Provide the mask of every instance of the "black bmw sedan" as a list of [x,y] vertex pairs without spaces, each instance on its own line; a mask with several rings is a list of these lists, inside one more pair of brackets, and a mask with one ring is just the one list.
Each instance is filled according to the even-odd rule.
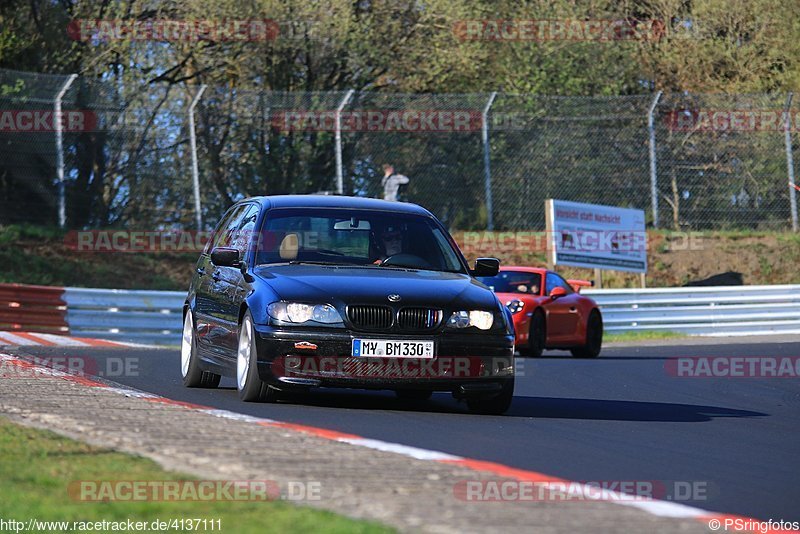
[[223,217],[199,259],[185,303],[180,370],[186,387],[217,387],[222,376],[235,377],[241,400],[275,402],[283,392],[328,387],[393,390],[402,398],[425,400],[435,391],[449,391],[476,413],[503,414],[512,401],[514,384],[514,331],[510,313],[490,290],[474,277],[497,275],[499,260],[481,257],[471,270],[451,236],[432,214],[418,205],[354,197],[301,195],[250,198],[236,203]]

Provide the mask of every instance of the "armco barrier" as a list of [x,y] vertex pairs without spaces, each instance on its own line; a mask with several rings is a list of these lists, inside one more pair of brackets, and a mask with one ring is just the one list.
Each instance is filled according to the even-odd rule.
[[24,331],[63,334],[70,333],[66,319],[66,303],[63,299],[64,288],[18,284],[0,283],[0,331]]
[[581,292],[597,301],[603,313],[605,332],[658,331],[670,331],[694,335],[721,336],[768,334],[800,334],[800,285],[774,285],[766,286],[691,287],[673,288],[590,290]]
[[170,291],[118,290],[67,287],[65,291],[65,299],[67,303],[67,320],[72,334],[81,337],[92,337],[149,344],[159,344],[174,345],[180,343],[182,327],[182,306],[186,297],[186,292]]
[[[603,312],[605,331],[611,333],[638,331],[671,331],[694,335],[719,336],[762,334],[800,334],[800,285],[752,286],[587,290],[582,292],[597,301]],[[93,289],[83,288],[54,288],[13,284],[0,284],[0,330],[41,331],[140,343],[178,345],[181,334],[181,309],[186,292]]]

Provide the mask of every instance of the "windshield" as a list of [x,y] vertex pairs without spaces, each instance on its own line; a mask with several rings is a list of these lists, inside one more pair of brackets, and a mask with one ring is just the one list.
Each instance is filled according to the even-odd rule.
[[508,293],[531,294],[539,295],[541,287],[541,275],[537,273],[524,272],[520,271],[501,271],[498,275],[491,277],[477,277],[479,281],[488,286],[494,291],[500,293]]
[[442,229],[429,217],[378,211],[320,208],[286,209],[269,210],[261,230],[256,259],[256,264],[295,263],[320,263],[324,264],[406,268],[454,272],[465,272],[462,262]]

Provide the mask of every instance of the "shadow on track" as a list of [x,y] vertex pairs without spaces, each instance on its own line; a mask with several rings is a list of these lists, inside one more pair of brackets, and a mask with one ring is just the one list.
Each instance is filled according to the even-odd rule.
[[655,422],[705,422],[720,418],[763,417],[769,414],[752,411],[713,406],[639,401],[536,397],[516,397],[506,416],[565,419],[605,420]]
[[[765,417],[767,413],[714,406],[638,401],[516,396],[508,412],[503,417],[624,421],[661,422],[705,422],[720,418]],[[377,410],[461,414],[468,414],[465,404],[457,402],[447,393],[435,393],[430,401],[410,401],[396,398],[393,393],[384,391],[366,391],[317,390],[304,393],[285,394],[280,403],[338,409]]]

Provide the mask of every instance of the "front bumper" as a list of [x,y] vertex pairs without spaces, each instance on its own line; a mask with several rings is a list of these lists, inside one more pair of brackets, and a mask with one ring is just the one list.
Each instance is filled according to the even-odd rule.
[[[256,325],[257,368],[261,379],[279,389],[288,389],[312,387],[340,387],[366,389],[421,389],[451,391],[459,396],[497,392],[514,378],[514,338],[513,334],[440,331],[426,334],[358,333],[343,329],[317,329],[278,327]],[[354,339],[433,340],[435,345],[435,358],[352,357],[352,344]]]

